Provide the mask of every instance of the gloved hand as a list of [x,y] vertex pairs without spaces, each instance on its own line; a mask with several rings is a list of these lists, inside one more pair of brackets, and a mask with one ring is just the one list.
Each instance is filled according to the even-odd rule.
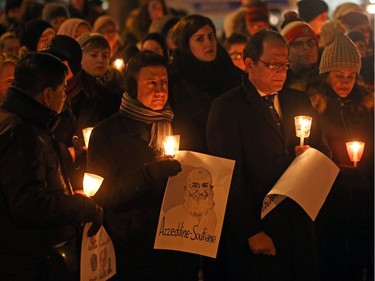
[[166,156],[168,157],[158,157],[147,163],[144,168],[145,168],[146,174],[150,181],[155,182],[160,182],[164,180],[168,177],[177,175],[177,174],[182,171],[180,162],[176,160],[171,156]]
[[101,206],[97,205],[96,206],[96,214],[92,221],[92,226],[89,228],[88,233],[88,237],[94,236],[99,230],[103,223],[103,210]]

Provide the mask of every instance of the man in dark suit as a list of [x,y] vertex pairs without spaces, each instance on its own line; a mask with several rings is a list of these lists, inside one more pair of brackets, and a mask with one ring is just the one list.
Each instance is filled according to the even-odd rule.
[[[327,154],[330,153],[308,98],[304,93],[292,91],[280,93],[286,78],[287,69],[289,68],[287,43],[281,35],[271,30],[263,30],[251,37],[244,50],[244,58],[247,72],[243,77],[242,84],[215,100],[210,111],[207,127],[207,137],[210,153],[223,157],[236,160],[236,164],[227,206],[227,211],[217,260],[208,260],[206,267],[208,280],[232,280],[291,281],[295,280],[308,281],[318,280],[317,264],[315,251],[313,222],[300,206],[290,199],[285,199],[261,221],[261,213],[262,203],[264,198],[297,155],[301,154],[311,146]],[[313,118],[311,134],[307,141],[308,145],[300,146],[295,133],[294,118],[298,115],[307,115]],[[221,270],[219,276],[211,276],[213,265]],[[274,104],[268,102],[264,99],[274,96]]]

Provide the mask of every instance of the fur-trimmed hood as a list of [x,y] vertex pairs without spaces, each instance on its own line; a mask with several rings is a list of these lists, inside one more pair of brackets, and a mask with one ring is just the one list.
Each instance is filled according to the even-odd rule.
[[356,112],[364,110],[374,110],[374,93],[356,84],[349,95],[344,98],[340,98],[331,88],[327,83],[323,82],[324,83],[316,83],[312,85],[307,89],[307,93],[315,110],[319,113],[323,113],[327,108],[328,103],[340,101],[344,103],[348,102],[348,104],[353,112]]

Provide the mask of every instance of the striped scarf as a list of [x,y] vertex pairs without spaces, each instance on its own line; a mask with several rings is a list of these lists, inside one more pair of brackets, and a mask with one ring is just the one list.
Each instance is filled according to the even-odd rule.
[[173,119],[174,115],[167,103],[162,110],[153,110],[146,107],[141,104],[138,100],[133,98],[126,92],[123,94],[122,101],[120,107],[120,112],[133,119],[143,122],[147,124],[152,124],[151,132],[151,136],[149,146],[159,151],[163,151],[162,141],[165,136],[173,134],[171,123],[172,118]]

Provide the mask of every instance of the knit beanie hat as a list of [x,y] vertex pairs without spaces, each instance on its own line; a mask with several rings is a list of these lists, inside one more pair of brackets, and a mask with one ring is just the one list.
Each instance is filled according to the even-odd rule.
[[59,17],[63,17],[68,18],[71,16],[70,15],[69,11],[65,5],[58,3],[46,3],[43,9],[42,15],[42,19],[48,22],[49,22],[53,19]]
[[296,20],[296,21],[289,22],[289,23],[284,26],[280,32],[288,43],[289,45],[291,44],[297,39],[301,37],[309,37],[314,38],[318,45],[318,39],[316,35],[310,26],[310,25],[303,21]]
[[324,12],[328,12],[328,6],[325,1],[319,0],[302,0],[297,3],[298,7],[298,12],[301,18],[307,22],[309,22],[319,15]]
[[254,3],[245,6],[245,18],[247,22],[254,22],[258,21],[265,22],[269,22],[269,11],[267,3],[258,2],[254,2]]
[[70,69],[74,75],[78,74],[81,69],[82,52],[79,43],[74,39],[66,35],[56,35],[49,43],[48,47],[43,51],[52,54],[59,58],[63,61],[67,61]]
[[348,36],[341,32],[338,32],[333,42],[324,49],[323,51],[319,68],[319,74],[339,70],[344,68],[351,69],[359,73],[361,64],[360,55],[356,46]]

